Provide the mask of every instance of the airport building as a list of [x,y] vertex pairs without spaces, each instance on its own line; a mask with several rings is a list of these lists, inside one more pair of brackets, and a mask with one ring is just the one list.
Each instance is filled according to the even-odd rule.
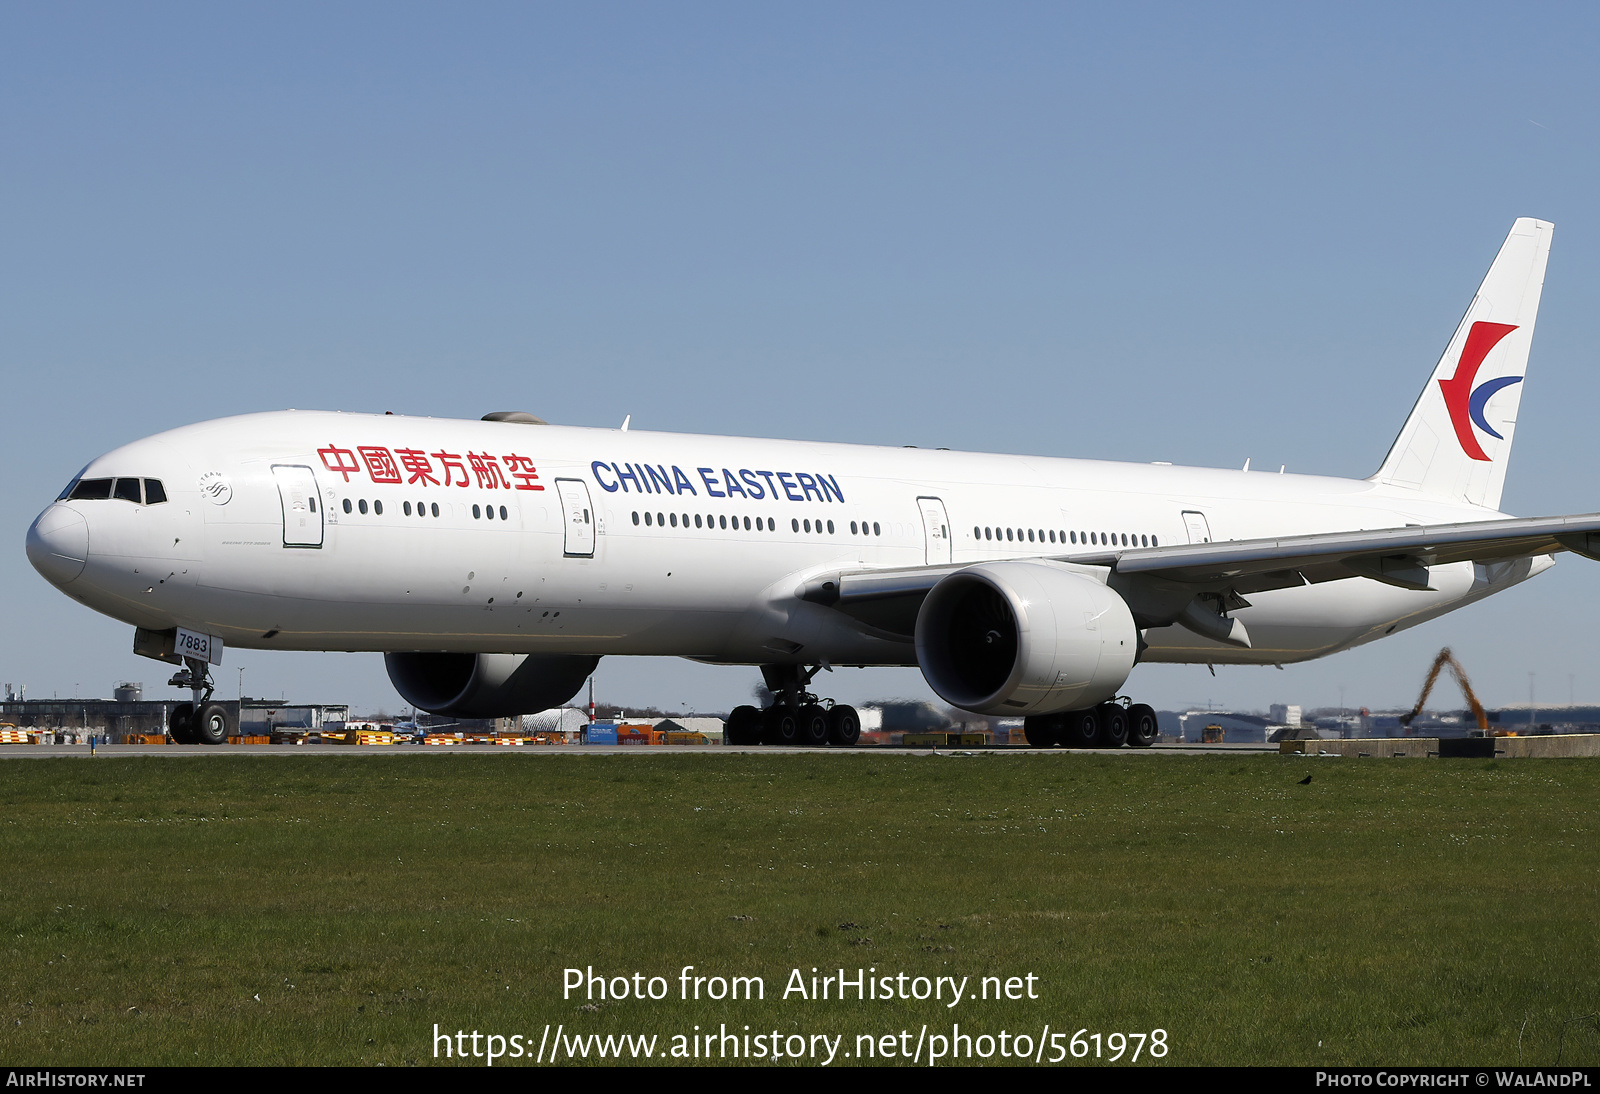
[[[27,699],[7,687],[8,698],[0,703],[0,722],[20,729],[44,732],[52,738],[51,743],[84,743],[90,735],[109,743],[122,743],[134,738],[166,736],[169,716],[181,699],[150,701],[142,699],[142,684],[129,682],[117,684],[113,699]],[[218,700],[235,720],[243,737],[268,737],[275,733],[320,731],[329,724],[343,724],[348,718],[347,704],[305,704],[247,697],[243,700]]]

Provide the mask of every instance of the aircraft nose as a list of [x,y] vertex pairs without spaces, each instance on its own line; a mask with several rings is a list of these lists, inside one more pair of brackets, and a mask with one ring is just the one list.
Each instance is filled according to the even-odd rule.
[[58,503],[50,506],[34,521],[27,534],[26,549],[30,562],[47,580],[58,586],[65,586],[77,578],[84,570],[88,555],[89,532],[86,520],[78,511]]

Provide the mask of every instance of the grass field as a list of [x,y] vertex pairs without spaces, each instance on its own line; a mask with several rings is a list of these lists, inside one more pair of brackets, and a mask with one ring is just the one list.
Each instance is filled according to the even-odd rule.
[[[538,1038],[547,1023],[568,1033],[658,1034],[658,1057],[692,1028],[842,1034],[848,1052],[859,1034],[1027,1031],[1168,1032],[1167,1064],[1595,1064],[1600,1061],[1600,946],[1596,827],[1600,764],[1582,760],[1453,761],[1071,755],[923,756],[842,755],[211,757],[0,762],[4,825],[0,849],[0,1062],[12,1064],[434,1063],[433,1027]],[[938,1002],[781,999],[792,968],[935,977],[1036,976],[1037,1000]],[[562,999],[563,969],[592,966],[607,975],[662,975],[672,994],[662,1002]],[[680,1001],[681,966],[709,975],[764,977],[764,1001]]]

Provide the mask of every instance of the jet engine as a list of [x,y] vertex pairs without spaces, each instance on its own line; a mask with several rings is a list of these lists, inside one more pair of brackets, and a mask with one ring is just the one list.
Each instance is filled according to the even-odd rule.
[[567,655],[485,654],[437,652],[385,653],[386,669],[395,688],[408,703],[431,713],[473,718],[503,717],[536,712],[562,705],[574,696],[598,664],[599,657]]
[[915,644],[920,668],[933,690],[956,707],[992,715],[1032,715],[1087,708],[1115,696],[1131,671],[1137,654],[1138,632],[1128,605],[1117,593],[1093,579],[1049,562],[1004,561],[974,565],[943,578],[927,593],[915,625]]

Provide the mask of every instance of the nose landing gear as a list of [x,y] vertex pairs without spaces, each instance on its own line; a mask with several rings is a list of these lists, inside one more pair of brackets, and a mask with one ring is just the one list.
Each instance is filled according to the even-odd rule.
[[734,745],[762,744],[788,746],[819,747],[831,744],[840,747],[853,747],[859,739],[860,728],[859,716],[853,707],[819,698],[805,688],[824,666],[764,665],[762,671],[767,687],[774,694],[775,702],[764,710],[747,705],[733,709],[727,723],[727,741]]
[[226,743],[232,724],[232,719],[224,704],[211,702],[214,689],[207,662],[194,658],[184,657],[184,667],[169,680],[169,686],[191,689],[193,702],[176,704],[169,715],[168,726],[172,739],[181,744],[197,744],[218,745]]

